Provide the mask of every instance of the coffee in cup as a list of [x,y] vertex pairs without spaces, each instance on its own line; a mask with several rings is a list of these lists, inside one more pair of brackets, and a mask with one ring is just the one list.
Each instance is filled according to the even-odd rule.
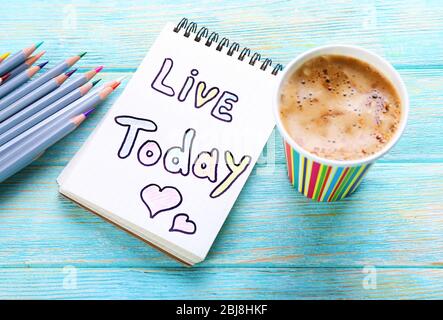
[[273,105],[277,128],[283,139],[285,156],[289,180],[295,189],[307,197],[317,201],[332,202],[346,198],[356,191],[375,161],[387,153],[399,140],[405,130],[409,109],[409,100],[406,88],[399,74],[385,59],[363,48],[347,45],[329,45],[313,49],[301,54],[289,63],[280,76],[276,84]]
[[401,118],[402,108],[400,98],[393,84],[380,72],[376,68],[365,62],[354,57],[329,54],[314,57],[306,61],[290,75],[282,85],[280,96],[280,117],[284,127],[291,137],[300,147],[321,158],[336,160],[355,160],[362,159],[374,154],[383,149],[397,131]]

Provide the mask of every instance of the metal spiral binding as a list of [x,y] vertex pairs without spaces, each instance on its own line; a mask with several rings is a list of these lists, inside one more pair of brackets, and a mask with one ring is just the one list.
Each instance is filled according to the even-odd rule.
[[[189,38],[191,34],[195,34],[194,41],[199,42],[204,38],[206,39],[205,45],[209,47],[214,43],[217,43],[216,50],[220,51],[225,47],[229,48],[226,53],[229,56],[233,56],[237,51],[238,55],[237,60],[243,61],[247,58],[249,58],[249,64],[253,66],[258,62],[260,62],[262,57],[259,53],[255,52],[251,55],[251,50],[245,46],[240,52],[240,44],[236,42],[230,43],[229,39],[224,37],[218,43],[219,35],[215,31],[209,34],[209,30],[205,27],[201,27],[197,32],[197,24],[194,22],[190,22],[185,17],[174,27],[173,31],[177,33],[183,29],[185,37]],[[268,67],[270,68],[272,64],[272,60],[266,57],[260,66],[260,70],[266,71]],[[283,70],[283,66],[280,64],[276,64],[270,74],[276,75]]]

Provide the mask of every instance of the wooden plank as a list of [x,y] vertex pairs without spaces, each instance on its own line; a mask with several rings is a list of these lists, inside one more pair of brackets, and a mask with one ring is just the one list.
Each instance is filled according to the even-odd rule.
[[345,269],[339,268],[300,268],[296,269],[274,268],[210,268],[201,270],[184,268],[176,269],[163,268],[155,269],[72,268],[70,265],[64,268],[3,269],[0,278],[0,299],[27,299],[155,299],[332,299],[441,299],[443,295],[443,286],[441,281],[443,269],[416,268],[410,269],[380,268],[374,269],[370,267]]
[[[346,201],[330,204],[313,202],[298,194],[288,183],[285,165],[276,165],[274,172],[255,172],[248,181],[233,209],[207,260],[196,267],[219,266],[282,266],[286,267],[321,266],[358,266],[368,264],[382,266],[441,266],[443,262],[443,206],[441,202],[443,191],[443,167],[439,164],[401,164],[381,163],[374,166],[363,183],[360,190]],[[49,166],[31,166],[0,185],[0,267],[21,267],[60,266],[68,264],[80,264],[84,266],[133,267],[177,266],[176,262],[153,250],[145,244],[58,195],[54,180],[62,168]]]
[[[79,63],[82,71],[100,64],[107,65],[104,80],[133,72],[166,22],[175,22],[185,16],[263,54],[285,64],[301,52],[318,45],[344,43],[361,45],[383,55],[398,68],[406,83],[411,97],[411,117],[404,137],[391,153],[376,164],[359,192],[346,201],[334,204],[317,204],[305,199],[291,189],[286,179],[280,137],[275,135],[275,169],[265,173],[266,163],[260,163],[243,191],[207,260],[193,269],[183,268],[140,242],[58,196],[54,179],[113,102],[109,101],[79,130],[52,148],[30,167],[0,186],[0,298],[283,298],[442,298],[443,233],[442,214],[442,138],[443,120],[441,95],[443,62],[443,7],[440,1],[325,1],[269,1],[265,4],[254,1],[210,1],[197,5],[184,1],[134,1],[128,2],[108,1],[104,3],[81,0],[70,3],[48,0],[37,5],[28,1],[10,1],[2,4],[1,16],[0,51],[17,50],[29,43],[44,40],[51,64],[81,51],[88,50],[89,54]],[[78,267],[78,289],[63,289],[63,268],[66,264]],[[366,290],[362,287],[364,265],[377,265],[377,290]]]
[[26,5],[19,1],[9,1],[2,4],[2,32],[0,36],[1,49],[19,49],[29,41],[46,40],[45,48],[49,50],[52,59],[59,60],[69,54],[89,50],[88,62],[92,65],[102,63],[120,68],[135,68],[166,22],[177,22],[184,16],[228,37],[285,64],[298,53],[315,46],[332,43],[344,43],[361,45],[382,54],[395,64],[401,66],[443,66],[443,57],[438,53],[443,51],[443,8],[439,0],[427,1],[368,1],[364,3],[351,1],[299,1],[295,2],[269,1],[262,3],[255,1],[210,1],[197,5],[184,1],[171,2],[142,0],[127,2],[109,1],[104,3],[85,0],[68,3],[52,0],[33,5]]

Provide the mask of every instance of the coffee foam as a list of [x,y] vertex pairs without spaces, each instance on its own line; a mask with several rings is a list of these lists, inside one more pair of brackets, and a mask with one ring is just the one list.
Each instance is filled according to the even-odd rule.
[[355,160],[364,158],[377,152],[383,148],[393,136],[398,128],[401,116],[401,108],[399,96],[391,82],[373,67],[364,62],[351,57],[332,55],[323,55],[312,59],[306,62],[289,77],[282,87],[280,101],[280,115],[283,125],[288,133],[297,144],[304,149],[316,155],[327,159],[340,160]]

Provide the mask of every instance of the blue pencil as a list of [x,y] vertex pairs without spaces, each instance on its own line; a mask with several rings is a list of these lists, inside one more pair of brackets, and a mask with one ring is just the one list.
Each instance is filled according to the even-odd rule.
[[[66,60],[61,62],[40,76],[7,95],[0,100],[0,110],[1,110],[23,97],[48,81],[64,72],[73,65],[87,53],[85,52],[79,55],[74,56]],[[0,90],[2,86],[1,85]]]
[[43,130],[42,130],[21,145],[17,146],[8,153],[0,158],[0,182],[2,182],[25,167],[38,157],[48,148],[76,129],[86,118],[90,112],[87,112],[82,114],[75,116],[70,119],[59,119]]
[[49,61],[47,61],[39,65],[31,67],[21,73],[12,79],[8,81],[4,84],[0,86],[0,98],[2,98],[6,96],[17,88],[21,85],[27,82],[32,76],[43,68],[48,62]]
[[[29,68],[37,61],[47,52],[43,51],[34,56],[29,57],[25,62],[16,67],[12,70],[1,77],[1,78],[5,78],[5,77],[10,80],[16,76]],[[5,79],[4,82],[6,81]]]
[[0,122],[1,122],[28,106],[42,97],[46,95],[62,85],[77,69],[75,69],[60,75],[50,80],[49,81],[23,97],[0,111]]
[[[92,87],[96,85],[100,80],[95,81],[87,83],[63,97],[46,107],[39,111],[33,114],[1,134],[0,135],[0,146],[4,144],[29,129],[43,121],[55,113],[77,100],[86,95]],[[30,108],[27,108],[16,114],[18,115],[22,112],[26,112]],[[8,120],[13,118],[11,116]]]
[[[102,67],[97,68],[79,76],[63,85],[58,88],[49,94],[36,101],[30,105],[19,111],[0,123],[0,135],[2,134],[11,128],[17,125],[24,120],[34,114],[51,104],[84,84],[97,74],[97,72],[101,71]],[[0,120],[2,112],[10,108],[12,105],[11,106],[1,111],[0,112]],[[43,86],[39,88],[36,90],[40,90]],[[16,105],[16,101],[13,105],[15,105]]]
[[40,46],[44,43],[42,42],[39,43],[19,51],[11,56],[1,64],[0,65],[0,75],[3,75],[22,63]]
[[99,101],[97,97],[101,92],[107,95],[115,89],[105,91],[105,89],[112,87],[115,88],[121,83],[118,79],[107,83],[100,87],[96,90],[92,90],[86,95],[50,116],[7,142],[0,146],[0,157],[5,154],[9,152],[11,149],[27,140],[41,130],[57,119],[61,118],[65,119],[81,113],[93,108],[89,108],[89,106],[95,107]]

